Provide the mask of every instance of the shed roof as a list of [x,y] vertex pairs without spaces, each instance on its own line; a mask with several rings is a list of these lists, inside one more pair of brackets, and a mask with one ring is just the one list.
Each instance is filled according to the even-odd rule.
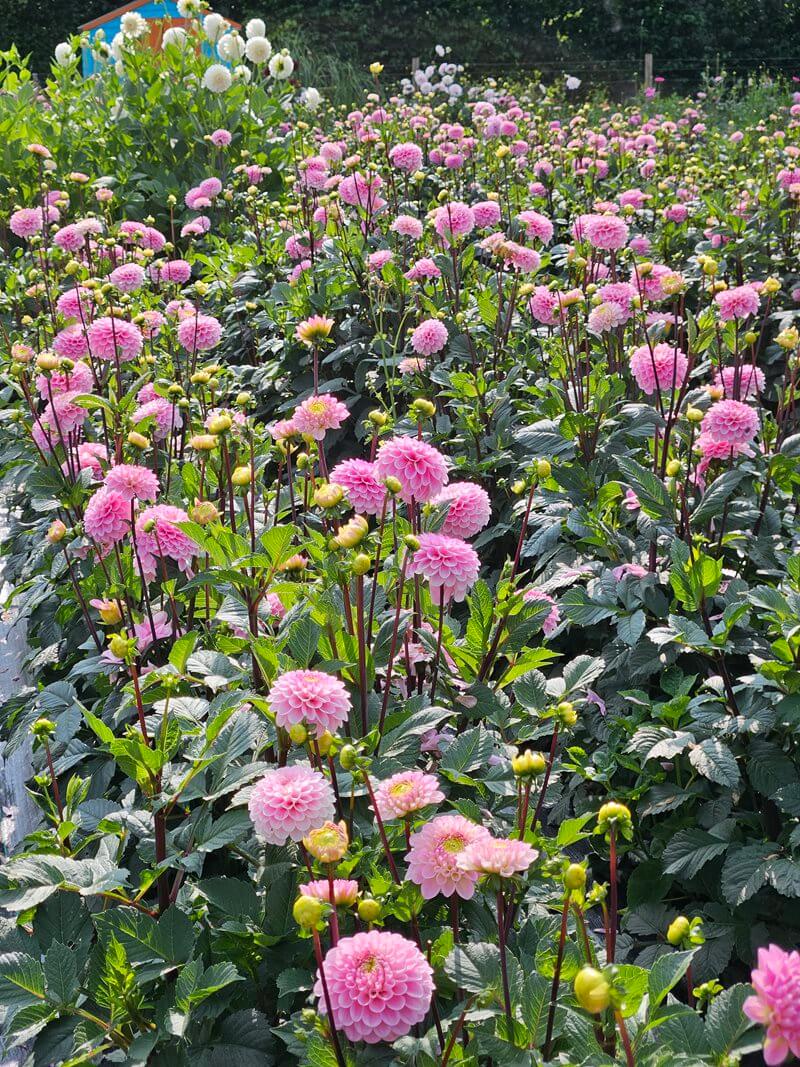
[[[128,12],[136,10],[151,3],[153,0],[129,0],[131,1],[90,21],[79,26],[79,30],[84,31],[92,30],[118,18]],[[163,4],[165,17],[175,13],[177,6],[173,0],[160,0]],[[241,24],[231,19],[225,19],[234,29],[241,29]]]

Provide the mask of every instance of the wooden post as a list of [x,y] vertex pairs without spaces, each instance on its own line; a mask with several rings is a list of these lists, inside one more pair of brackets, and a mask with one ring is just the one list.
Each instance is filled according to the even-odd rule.
[[412,76],[420,67],[420,60],[418,56],[412,58],[411,63],[411,68]]
[[644,56],[644,88],[645,90],[653,87],[653,54],[648,52]]

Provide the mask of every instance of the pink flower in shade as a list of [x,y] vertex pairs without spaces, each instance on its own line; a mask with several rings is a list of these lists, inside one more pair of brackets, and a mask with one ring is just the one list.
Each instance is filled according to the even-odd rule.
[[622,505],[627,511],[634,512],[640,510],[641,506],[641,503],[637,495],[633,489],[628,488],[625,493],[623,500]]
[[159,490],[159,482],[157,476],[148,468],[136,465],[120,464],[111,468],[106,476],[105,483],[106,488],[116,492],[126,500],[155,501]]
[[541,263],[540,255],[533,249],[513,241],[505,241],[500,247],[499,251],[507,265],[526,273],[533,273],[537,271]]
[[640,565],[630,563],[626,563],[617,567],[612,570],[612,574],[616,582],[621,582],[627,575],[638,579],[646,577],[649,573],[648,569]]
[[142,322],[142,328],[145,339],[150,340],[157,336],[166,320],[164,315],[160,312],[154,309],[150,309],[143,312],[141,316]]
[[394,437],[380,445],[375,463],[375,467],[378,478],[383,481],[390,476],[398,479],[401,484],[400,496],[407,504],[414,500],[420,503],[427,503],[440,493],[448,479],[448,466],[444,456],[437,449],[425,442],[412,437]]
[[216,147],[226,147],[231,144],[232,136],[230,132],[221,128],[214,131],[210,136],[211,143]]
[[527,602],[544,602],[551,605],[551,610],[545,618],[542,627],[543,633],[547,636],[553,633],[559,624],[560,620],[560,612],[558,607],[554,598],[542,590],[535,588],[528,588],[523,595],[523,600]]
[[448,332],[446,326],[439,319],[427,319],[417,326],[411,337],[411,346],[418,355],[427,357],[439,352],[446,346],[448,339]]
[[330,472],[330,482],[340,485],[345,491],[349,502],[358,514],[378,515],[382,510],[386,496],[386,488],[379,480],[373,463],[359,459],[349,459],[337,464]]
[[496,226],[500,222],[501,216],[501,209],[497,202],[489,200],[473,204],[471,208],[476,226],[482,229]]
[[528,304],[528,310],[536,320],[545,325],[556,325],[560,319],[559,294],[551,290],[546,285],[540,285],[535,288]]
[[[329,949],[322,963],[335,1026],[352,1041],[364,1041],[370,1044],[395,1041],[409,1033],[414,1026],[426,1017],[433,994],[433,970],[415,944],[398,934],[382,930],[371,930],[340,939],[337,945]],[[319,999],[318,1010],[325,1015],[328,1009],[319,970],[313,993]]]
[[286,614],[286,608],[278,595],[274,593],[268,593],[265,600],[268,613],[271,619],[282,620]]
[[49,399],[51,395],[56,395],[68,392],[78,394],[91,392],[93,385],[93,377],[90,367],[85,363],[77,361],[69,372],[61,371],[51,371],[47,374],[37,375],[36,384],[37,391],[45,399]]
[[393,260],[394,256],[390,250],[386,249],[381,249],[368,255],[368,269],[372,272],[380,271],[385,265]]
[[110,274],[108,280],[122,292],[127,293],[133,292],[142,286],[145,280],[145,272],[143,268],[137,264],[133,263],[128,263],[115,268]]
[[[103,471],[102,464],[108,462],[108,453],[104,444],[92,442],[84,442],[78,445],[78,466],[80,470],[89,469],[95,479],[101,479]],[[65,473],[69,473],[69,464],[65,462],[62,469]]]
[[410,847],[407,857],[409,879],[419,886],[423,897],[428,901],[438,894],[448,897],[456,894],[463,899],[472,899],[478,877],[477,873],[464,871],[457,864],[458,855],[468,846],[489,837],[489,831],[459,815],[443,815],[434,818],[411,836]]
[[467,846],[457,857],[457,865],[466,872],[482,875],[495,875],[501,878],[511,878],[516,874],[525,872],[539,854],[528,843],[514,839],[499,839],[488,836]]
[[322,440],[329,429],[337,430],[349,416],[348,408],[331,394],[320,394],[306,399],[296,408],[291,420],[296,432],[304,436],[308,436],[318,441]]
[[119,542],[124,538],[130,529],[131,510],[129,501],[120,494],[106,488],[101,488],[89,499],[84,514],[84,527],[86,536],[104,548]]
[[299,841],[310,832],[334,817],[334,797],[331,785],[322,773],[302,764],[293,764],[268,771],[254,787],[248,804],[250,816],[257,834],[270,844],[283,845],[288,839]]
[[735,318],[742,319],[758,313],[759,305],[759,295],[751,285],[746,284],[741,286],[728,289],[716,294],[715,299],[718,306],[720,320],[727,321]]
[[206,351],[216,346],[220,341],[222,334],[222,327],[218,320],[213,316],[201,314],[195,316],[187,317],[179,324],[177,332],[178,340],[182,347],[189,352]]
[[328,879],[323,879],[310,882],[300,886],[300,894],[331,904],[339,906],[353,906],[357,900],[359,890],[358,881],[349,879],[333,879],[333,899],[332,901]]
[[121,363],[138,358],[143,346],[143,336],[140,329],[135,324],[122,319],[105,316],[95,320],[87,328],[90,352],[96,358],[114,361],[116,353]]
[[402,214],[397,216],[390,226],[391,230],[403,236],[419,239],[422,235],[423,231],[423,225],[421,221],[413,216]]
[[410,562],[409,574],[421,574],[428,582],[432,599],[437,606],[442,601],[446,604],[452,599],[463,602],[468,591],[477,579],[481,563],[474,549],[464,541],[438,533],[423,533],[418,536],[419,545]]
[[688,358],[684,352],[665,343],[659,343],[650,348],[647,344],[637,348],[631,357],[630,366],[637,383],[644,393],[650,395],[656,392],[680,388],[685,382],[688,369]]
[[524,226],[526,233],[529,238],[538,238],[543,244],[547,244],[552,238],[554,231],[553,223],[545,216],[533,210],[527,210],[517,214],[517,220]]
[[435,280],[441,278],[441,271],[433,259],[426,256],[415,261],[404,275],[407,280],[414,281],[423,282],[427,280]]
[[63,329],[56,334],[53,341],[53,351],[59,356],[77,361],[89,354],[89,344],[84,327],[78,324],[73,324]]
[[77,319],[87,315],[92,305],[92,291],[81,287],[73,287],[61,294],[58,298],[56,305],[57,310],[65,319],[73,318]]
[[765,377],[763,372],[760,368],[747,365],[738,369],[728,366],[717,372],[714,383],[722,386],[728,399],[745,400],[762,392],[765,387]]
[[295,670],[280,675],[272,685],[269,696],[270,705],[275,714],[277,725],[287,730],[301,723],[315,728],[316,734],[320,735],[326,731],[334,733],[347,721],[352,705],[344,684],[335,676],[317,670]]
[[440,788],[436,777],[417,770],[400,772],[379,783],[375,791],[375,805],[382,820],[399,819],[428,806],[437,805],[445,798]]
[[271,435],[275,441],[285,441],[296,435],[298,431],[292,419],[284,419],[271,424],[268,428]]
[[623,220],[613,215],[590,215],[584,218],[583,229],[586,239],[595,248],[603,250],[619,250],[626,244],[629,233],[628,227]]
[[710,407],[702,421],[702,430],[712,441],[731,446],[746,444],[754,438],[759,428],[759,420],[757,411],[746,404],[735,400],[721,400]]
[[170,433],[181,428],[183,424],[182,415],[175,405],[165,398],[158,396],[140,405],[131,415],[131,422],[137,425],[149,419],[153,420],[153,436],[156,441],[164,440]]
[[177,524],[189,521],[187,513],[183,509],[167,504],[160,504],[144,509],[140,514],[136,523],[136,544],[144,575],[150,581],[156,576],[156,559],[160,557],[174,560],[183,573],[190,571],[192,559],[197,552],[197,545]]
[[466,204],[458,202],[451,202],[436,209],[434,216],[434,228],[439,235],[446,240],[455,237],[467,235],[472,231],[475,225],[475,219],[471,209]]
[[392,165],[396,168],[402,171],[409,172],[417,171],[423,163],[423,153],[419,146],[412,142],[405,142],[396,145],[389,151],[389,158]]
[[472,537],[483,529],[489,522],[491,515],[491,506],[489,496],[483,488],[471,482],[457,482],[446,486],[434,500],[434,504],[450,504],[440,533],[454,538],[465,539]]
[[421,357],[407,357],[402,359],[398,365],[398,370],[400,374],[404,376],[416,373],[423,373],[427,364],[425,359]]
[[800,1058],[800,955],[797,951],[787,952],[775,944],[758,950],[758,966],[751,972],[751,982],[756,994],[748,997],[742,1005],[745,1016],[767,1029],[763,1051],[765,1064],[774,1065],[783,1063],[790,1054]]

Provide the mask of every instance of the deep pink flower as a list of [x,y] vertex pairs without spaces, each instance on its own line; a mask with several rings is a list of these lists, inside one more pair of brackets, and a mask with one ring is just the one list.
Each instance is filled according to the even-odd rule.
[[151,268],[151,275],[156,281],[182,285],[187,283],[191,276],[191,266],[187,261],[180,259],[165,262],[159,267],[155,267]]
[[334,817],[334,797],[331,785],[322,773],[301,763],[269,770],[253,789],[248,806],[251,819],[258,835],[272,845],[284,845],[287,839],[299,841],[310,832]]
[[389,155],[390,161],[395,168],[405,172],[418,171],[423,161],[423,153],[419,146],[412,142],[405,142],[396,145],[390,150]]
[[738,376],[736,367],[726,366],[716,373],[715,384],[722,385],[727,398],[743,401],[762,392],[765,387],[765,377],[763,372],[760,368],[748,365],[738,368]]
[[130,503],[120,494],[106,488],[101,488],[89,500],[84,511],[84,528],[87,536],[101,546],[105,548],[118,542],[124,538],[130,529]]
[[90,367],[86,363],[77,361],[69,371],[51,371],[47,374],[37,375],[36,384],[37,391],[45,399],[49,399],[51,395],[55,395],[70,392],[74,394],[90,393],[93,387],[94,381]]
[[658,343],[651,348],[647,344],[636,349],[630,360],[631,370],[640,388],[647,394],[679,388],[684,384],[688,369],[688,358],[683,351],[665,343]]
[[86,329],[91,354],[96,358],[114,361],[116,352],[121,363],[136,359],[143,348],[143,336],[140,329],[135,324],[122,319],[105,316],[95,320]]
[[158,504],[143,510],[136,522],[136,543],[144,574],[148,580],[152,580],[156,573],[156,559],[162,557],[174,560],[183,573],[190,571],[192,559],[197,552],[197,544],[176,524],[189,521],[187,513],[183,509],[167,504]]
[[439,235],[447,241],[453,237],[463,236],[469,234],[475,226],[475,220],[472,211],[466,204],[458,202],[450,202],[436,209],[434,216],[434,228]]
[[70,224],[59,229],[53,236],[53,243],[60,248],[66,251],[72,252],[76,252],[84,248],[85,242],[85,236],[80,227],[74,224]]
[[758,966],[752,971],[751,980],[756,994],[745,999],[743,1010],[748,1018],[766,1028],[766,1036],[763,1050],[765,1063],[772,1066],[783,1063],[789,1054],[800,1057],[800,953],[793,951],[788,953],[776,945],[758,949]]
[[603,250],[617,250],[622,248],[627,241],[629,233],[628,227],[623,220],[613,215],[588,215],[583,223],[583,230],[586,238],[593,247]]
[[552,238],[554,231],[553,223],[545,216],[533,210],[521,211],[517,216],[517,220],[522,223],[529,238],[538,238],[543,244],[547,244]]
[[491,515],[491,503],[488,495],[482,487],[470,482],[457,482],[446,486],[434,500],[436,504],[450,504],[440,532],[448,536],[463,539],[472,537],[483,529],[489,522]]
[[728,446],[746,444],[756,436],[759,428],[759,420],[757,411],[746,404],[735,400],[721,400],[710,407],[702,422],[703,433],[708,434],[712,441],[723,443]]
[[342,486],[346,493],[348,501],[357,513],[378,515],[382,510],[386,496],[385,486],[379,481],[374,463],[359,459],[348,459],[338,464],[330,471],[329,482]]
[[306,399],[295,409],[291,421],[297,433],[321,441],[328,430],[338,429],[349,416],[348,408],[331,394],[319,394]]
[[420,503],[430,502],[441,491],[447,482],[448,466],[444,456],[436,449],[427,443],[412,437],[394,437],[380,446],[375,463],[376,473],[383,482],[389,476],[397,478],[401,484],[400,496],[407,504],[414,500]]
[[335,733],[347,720],[352,706],[346,688],[339,678],[324,672],[313,670],[294,670],[278,676],[270,689],[269,701],[276,718],[277,725],[287,730],[295,725],[302,724],[315,728],[316,737],[325,732]]
[[217,346],[222,336],[222,327],[218,320],[213,316],[202,314],[185,318],[178,326],[177,334],[178,340],[182,347],[189,352],[205,351]]
[[502,878],[512,878],[515,874],[525,872],[539,854],[528,844],[516,839],[499,839],[488,836],[469,845],[458,855],[457,864],[462,870],[479,875],[496,875]]
[[84,327],[78,324],[71,324],[60,331],[53,339],[53,351],[59,356],[77,361],[89,354],[89,344]]
[[427,357],[439,352],[446,346],[448,339],[448,332],[444,323],[437,319],[428,319],[419,324],[413,332],[411,338],[411,346],[416,354]]
[[444,798],[435,776],[416,770],[400,772],[379,783],[375,791],[375,803],[381,819],[385,821],[404,817],[423,808],[440,803]]
[[470,899],[474,893],[479,874],[462,870],[457,863],[458,855],[469,845],[489,837],[489,831],[460,815],[442,815],[433,819],[410,837],[410,849],[407,856],[409,879],[419,886],[423,897],[428,900],[439,894],[449,897],[455,893],[463,899]]
[[156,501],[159,489],[159,482],[157,477],[148,467],[126,464],[118,464],[110,469],[105,479],[106,488],[115,492],[128,501],[136,500],[141,501]]
[[545,325],[555,325],[560,321],[559,294],[551,290],[548,286],[540,285],[535,288],[528,304],[528,310],[536,320]]
[[528,588],[523,595],[523,600],[527,602],[534,602],[532,601],[544,602],[552,606],[551,610],[544,620],[542,627],[543,633],[547,636],[553,633],[559,624],[560,620],[560,612],[558,607],[554,598],[542,590],[537,588]]
[[476,226],[482,229],[496,226],[500,221],[501,217],[501,210],[499,204],[495,201],[488,200],[471,205],[471,208]]
[[458,601],[464,601],[468,591],[478,578],[480,562],[475,550],[464,541],[438,533],[423,533],[418,536],[419,547],[414,553],[409,566],[409,574],[420,574],[428,581],[431,597],[437,606],[441,601],[446,604],[453,598]]

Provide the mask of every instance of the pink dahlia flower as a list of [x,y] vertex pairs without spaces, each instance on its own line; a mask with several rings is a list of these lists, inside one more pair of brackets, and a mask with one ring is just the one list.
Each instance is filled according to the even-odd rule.
[[306,399],[296,408],[291,419],[295,432],[301,435],[310,437],[320,442],[328,430],[338,429],[349,416],[348,408],[331,394],[319,394]]
[[53,243],[58,247],[66,251],[73,252],[79,251],[84,248],[85,240],[85,236],[81,228],[74,224],[70,224],[59,229],[53,236]]
[[529,238],[538,238],[543,244],[547,244],[553,238],[554,228],[552,222],[545,216],[533,210],[527,210],[517,214],[517,220],[524,226],[526,233]]
[[757,314],[759,307],[759,295],[751,285],[746,284],[716,293],[715,300],[718,306],[720,320],[727,321],[735,318],[742,319]]
[[220,341],[222,334],[222,327],[218,320],[210,315],[199,314],[192,317],[187,317],[179,324],[177,332],[178,341],[184,349],[193,353],[199,350],[205,351],[215,347]]
[[288,839],[298,841],[334,816],[334,798],[331,784],[322,773],[301,763],[269,770],[253,789],[249,802],[249,813],[257,834],[272,845],[284,845]]
[[410,574],[421,574],[428,582],[432,599],[437,606],[441,601],[446,604],[452,599],[462,602],[478,577],[480,566],[479,559],[474,549],[464,541],[438,533],[424,533],[419,535],[419,548],[414,552],[409,569]]
[[[323,962],[324,972],[335,1025],[352,1041],[364,1041],[368,1043],[393,1042],[409,1033],[413,1027],[424,1019],[429,1009],[433,993],[432,968],[415,944],[398,934],[389,931],[374,930],[343,938],[327,952]],[[325,1015],[328,1009],[319,970],[313,992],[319,1000],[318,1010]]]
[[782,1064],[790,1054],[800,1058],[800,955],[797,951],[787,952],[775,944],[758,950],[758,966],[752,971],[751,981],[756,994],[746,999],[743,1006],[744,1015],[767,1029],[764,1047],[764,1062],[769,1065]]
[[473,204],[471,208],[476,226],[482,229],[496,226],[500,222],[501,216],[501,209],[497,202],[489,200]]
[[12,214],[9,220],[9,227],[16,236],[23,239],[28,239],[41,231],[44,225],[43,208],[22,208]]
[[155,280],[160,282],[171,283],[182,285],[187,283],[191,277],[191,266],[186,260],[180,259],[175,260],[169,260],[162,264],[160,268],[152,268],[156,275]]
[[130,502],[120,494],[106,488],[101,488],[89,499],[84,514],[84,528],[86,536],[104,548],[117,543],[125,537],[130,528]]
[[417,171],[423,163],[423,153],[419,146],[412,142],[405,142],[396,145],[389,151],[389,158],[392,165],[399,170],[406,172],[410,172]]
[[136,543],[144,574],[148,580],[152,580],[156,573],[156,558],[169,558],[176,562],[180,570],[185,573],[190,570],[192,560],[197,552],[197,544],[176,524],[189,521],[187,513],[183,509],[167,504],[162,504],[143,509],[136,523]]
[[417,326],[411,337],[411,346],[417,355],[428,357],[441,351],[446,346],[448,339],[448,332],[446,326],[439,319],[427,319]]
[[[78,445],[78,469],[90,469],[95,479],[101,479],[103,471],[102,463],[108,463],[108,453],[105,445],[95,442],[84,442]],[[65,462],[62,468],[66,474],[69,470],[69,464]]]
[[410,837],[410,849],[407,856],[409,879],[419,886],[423,897],[428,900],[439,894],[449,897],[456,894],[463,899],[470,899],[474,894],[478,873],[465,871],[458,866],[457,858],[466,847],[491,836],[486,829],[459,815],[443,815],[433,819]]
[[628,227],[623,220],[613,215],[588,215],[583,223],[583,231],[588,242],[595,248],[603,250],[619,250],[626,244],[629,233]]
[[333,900],[331,900],[330,886],[327,878],[310,882],[300,886],[300,895],[317,899],[329,904],[334,904],[338,906],[353,906],[357,900],[359,890],[358,881],[350,879],[333,879]]
[[93,378],[91,370],[86,363],[78,361],[69,371],[54,371],[36,376],[36,389],[44,399],[49,399],[51,395],[55,395],[70,392],[76,394],[87,393],[91,392],[93,385]]
[[403,275],[407,280],[420,282],[431,279],[439,279],[441,276],[441,271],[433,259],[426,256],[415,261],[411,266]]
[[533,317],[542,324],[551,326],[558,324],[560,317],[560,307],[559,294],[551,290],[546,285],[540,285],[535,288],[528,304],[528,309]]
[[385,821],[404,817],[423,808],[440,803],[444,798],[436,778],[432,775],[416,770],[400,772],[379,783],[375,791],[375,804],[381,819]]
[[53,351],[62,358],[67,358],[77,361],[89,354],[89,344],[84,327],[78,324],[73,324],[63,329],[56,334],[53,340]]
[[452,202],[439,207],[434,213],[434,227],[436,231],[443,239],[448,240],[452,238],[469,234],[475,226],[475,219],[471,209],[466,204],[458,202]]
[[121,362],[130,361],[138,357],[143,347],[143,336],[140,329],[135,324],[122,319],[105,316],[95,320],[86,329],[91,354],[97,359],[114,360],[116,354]]
[[340,485],[345,491],[348,500],[358,514],[378,515],[382,510],[386,496],[386,488],[378,479],[374,463],[359,459],[348,459],[338,464],[330,471],[329,482]]
[[375,463],[376,475],[383,481],[390,476],[398,479],[401,484],[400,495],[407,504],[414,500],[420,503],[427,503],[440,493],[447,481],[448,466],[444,456],[436,449],[425,442],[412,437],[394,437],[380,446]]
[[392,222],[390,229],[395,232],[403,236],[419,239],[422,235],[423,231],[423,225],[421,221],[413,216],[401,214]]
[[547,636],[553,633],[559,624],[560,620],[560,612],[558,607],[554,598],[542,590],[535,588],[528,588],[523,595],[523,600],[527,602],[544,602],[552,606],[551,610],[544,620],[542,627],[543,633]]
[[658,343],[651,349],[646,345],[637,348],[631,357],[630,364],[632,372],[640,388],[647,394],[679,388],[685,383],[688,367],[688,358],[684,352],[665,343]]
[[587,326],[590,332],[597,335],[610,331],[624,324],[629,316],[618,303],[607,301],[593,307],[589,315]]
[[715,384],[722,386],[728,399],[745,400],[762,392],[765,387],[765,377],[763,372],[760,368],[749,365],[739,368],[737,377],[736,367],[726,366],[715,376]]
[[159,482],[157,476],[148,468],[142,466],[126,464],[118,464],[110,469],[105,479],[106,488],[116,492],[126,500],[150,501],[154,502],[158,494],[159,488]]
[[153,420],[153,436],[156,441],[164,440],[172,431],[181,429],[183,422],[182,416],[177,407],[166,398],[157,396],[135,409],[131,416],[131,422],[137,425],[149,419]]
[[73,287],[61,294],[58,298],[56,305],[57,310],[65,319],[86,317],[92,305],[92,291],[81,287]]
[[440,532],[446,536],[462,539],[473,537],[487,525],[491,516],[491,506],[489,496],[483,488],[471,482],[457,482],[446,486],[434,500],[434,504],[450,504]]
[[272,685],[269,696],[270,704],[279,726],[287,730],[295,725],[304,724],[315,728],[316,734],[320,735],[326,731],[334,733],[347,721],[352,705],[345,686],[337,677],[317,670],[295,670],[280,675]]
[[512,878],[515,874],[525,872],[538,855],[530,845],[520,840],[503,838],[499,839],[488,836],[467,846],[457,857],[457,864],[463,871],[480,875],[496,875],[502,878]]
[[721,400],[710,407],[702,422],[703,433],[708,435],[712,441],[731,446],[746,444],[756,436],[759,428],[759,420],[757,411],[746,404],[735,400]]

